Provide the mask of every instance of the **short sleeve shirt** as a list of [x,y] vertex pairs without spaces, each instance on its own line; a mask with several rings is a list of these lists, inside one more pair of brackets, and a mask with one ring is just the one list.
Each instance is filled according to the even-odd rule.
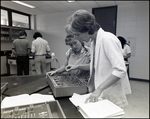
[[125,56],[130,53],[131,53],[131,49],[130,49],[129,45],[125,44],[124,47],[123,52],[123,56]]
[[[68,59],[68,64],[72,65],[85,64],[89,64],[91,60],[90,49],[90,48],[85,46],[85,49],[84,46],[79,54],[75,54],[73,50],[71,49],[70,49],[66,52],[66,56],[67,56],[69,60]],[[70,73],[76,75],[89,76],[90,72],[89,74],[89,71],[81,70],[77,69],[75,70],[71,70]]]
[[18,56],[19,55],[27,55],[28,54],[28,50],[30,47],[29,41],[26,39],[16,39],[13,41],[12,48],[13,49],[15,49]]
[[37,38],[37,39],[32,42],[32,47],[31,52],[35,53],[35,55],[39,55],[48,54],[45,52],[50,51],[50,46],[49,48],[48,42],[40,37]]

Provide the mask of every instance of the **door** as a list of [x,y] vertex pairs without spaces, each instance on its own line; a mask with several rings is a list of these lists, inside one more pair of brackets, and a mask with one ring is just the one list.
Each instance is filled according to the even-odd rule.
[[92,9],[92,13],[93,13],[96,19],[97,23],[101,24],[99,25],[104,29],[102,30],[108,31],[116,35],[116,29],[117,15],[117,6],[111,6],[109,7],[95,8]]

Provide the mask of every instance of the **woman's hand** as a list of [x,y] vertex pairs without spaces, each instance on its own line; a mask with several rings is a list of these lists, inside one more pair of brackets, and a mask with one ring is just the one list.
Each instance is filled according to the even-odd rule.
[[46,73],[46,79],[48,75],[52,75],[51,76],[57,73],[57,71],[51,71]]
[[97,90],[94,91],[85,101],[86,104],[88,101],[91,102],[97,102],[100,95],[101,95],[101,91],[97,89]]
[[67,65],[65,68],[66,72],[67,71],[73,70],[78,68],[78,66],[76,65]]

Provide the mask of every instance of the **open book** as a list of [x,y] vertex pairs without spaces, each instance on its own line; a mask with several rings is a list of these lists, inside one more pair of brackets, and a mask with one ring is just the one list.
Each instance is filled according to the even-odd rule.
[[116,105],[110,101],[106,99],[99,98],[99,101],[95,102],[91,102],[85,103],[86,98],[91,94],[88,94],[81,95],[74,93],[72,97],[70,98],[69,98],[72,103],[77,107],[79,111],[83,116],[85,118],[119,118],[123,117],[124,113],[123,109]]
[[4,98],[1,103],[1,108],[5,108],[9,107],[20,106],[24,105],[33,104],[40,103],[48,101],[55,101],[54,97],[52,96],[54,95],[44,95],[36,93],[34,94],[30,94],[32,95],[27,94],[23,94],[15,96],[7,97]]

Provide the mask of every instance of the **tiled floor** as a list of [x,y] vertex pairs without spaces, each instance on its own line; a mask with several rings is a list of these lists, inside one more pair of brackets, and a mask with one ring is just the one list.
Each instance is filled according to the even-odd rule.
[[129,105],[123,108],[125,112],[124,118],[149,118],[149,82],[145,82],[141,81],[130,80],[131,87],[132,91],[132,94],[128,95],[127,97],[129,104]]

